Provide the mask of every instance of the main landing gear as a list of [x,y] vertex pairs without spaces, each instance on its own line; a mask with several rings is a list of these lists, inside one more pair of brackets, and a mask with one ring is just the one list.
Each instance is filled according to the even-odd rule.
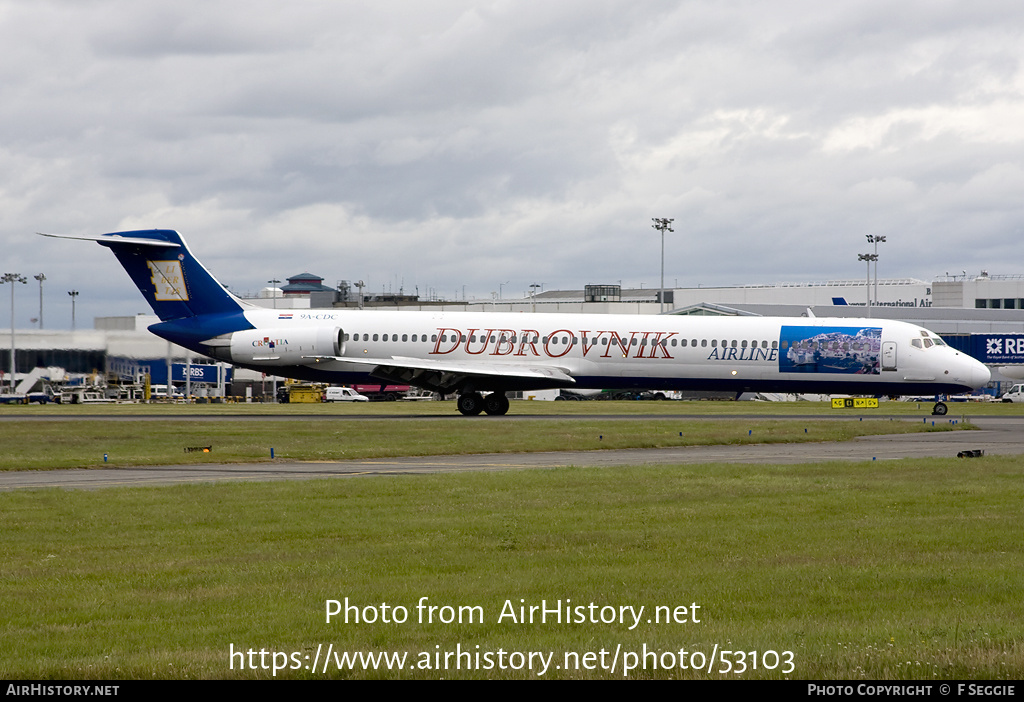
[[459,395],[457,402],[458,409],[463,415],[470,416],[485,412],[489,415],[503,415],[507,413],[510,405],[509,401],[503,392],[493,392],[485,396],[475,392],[470,392]]

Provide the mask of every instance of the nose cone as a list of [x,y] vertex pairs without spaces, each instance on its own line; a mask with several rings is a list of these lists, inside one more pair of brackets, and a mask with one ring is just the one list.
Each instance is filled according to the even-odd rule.
[[969,381],[972,388],[977,389],[984,387],[990,382],[991,376],[990,370],[983,364],[971,358],[972,366],[969,372]]

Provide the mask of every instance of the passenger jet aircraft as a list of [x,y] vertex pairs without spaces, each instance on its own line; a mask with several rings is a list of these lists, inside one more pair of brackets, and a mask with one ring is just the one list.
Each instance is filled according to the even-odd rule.
[[[342,309],[278,310],[255,306],[230,294],[191,253],[181,236],[174,230],[146,230],[87,236],[44,235],[96,241],[111,249],[162,321],[149,327],[155,335],[214,359],[284,377],[342,384],[375,382],[408,384],[444,394],[457,393],[460,413],[504,415],[510,407],[505,392],[558,388],[696,390],[884,395],[960,393],[984,386],[991,378],[987,367],[946,345],[934,332],[903,322],[863,319],[724,317],[348,310]],[[934,414],[946,414],[946,404],[937,401]]]

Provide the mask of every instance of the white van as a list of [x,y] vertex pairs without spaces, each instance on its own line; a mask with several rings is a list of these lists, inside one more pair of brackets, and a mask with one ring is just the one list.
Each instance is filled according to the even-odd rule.
[[[152,384],[150,387],[151,398],[156,399],[167,399],[168,390],[167,385],[163,384]],[[181,386],[175,385],[173,393],[173,399],[184,399],[183,385]]]
[[1001,400],[1005,402],[1024,403],[1024,384],[1014,384],[1007,392],[1002,395]]
[[369,397],[356,393],[352,388],[346,387],[327,387],[324,397],[324,402],[337,402],[341,401],[356,402],[369,402]]

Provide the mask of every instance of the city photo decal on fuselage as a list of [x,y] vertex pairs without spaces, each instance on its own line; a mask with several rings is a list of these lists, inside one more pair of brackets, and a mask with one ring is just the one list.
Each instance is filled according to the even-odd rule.
[[880,371],[881,327],[836,327],[782,326],[780,336],[779,372],[859,374],[878,375]]

